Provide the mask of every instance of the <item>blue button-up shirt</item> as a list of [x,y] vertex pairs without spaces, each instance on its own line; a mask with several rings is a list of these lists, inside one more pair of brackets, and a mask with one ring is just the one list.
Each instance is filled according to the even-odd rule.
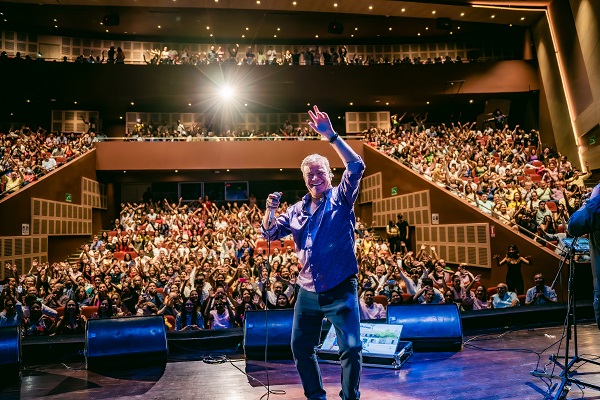
[[[309,194],[305,195],[303,199],[287,209],[287,212],[279,216],[276,220],[276,224],[267,232],[260,226],[263,237],[275,240],[292,234],[294,241],[299,261],[303,268],[298,283],[303,289],[319,292],[323,292],[333,288],[350,276],[358,274],[358,264],[354,251],[355,239],[354,234],[355,216],[353,207],[358,196],[359,186],[365,167],[364,163],[360,157],[358,161],[349,162],[338,186],[333,187],[325,192],[321,202],[313,214],[310,214],[310,205],[311,199]],[[310,271],[313,285],[303,282],[302,278],[306,271]]]

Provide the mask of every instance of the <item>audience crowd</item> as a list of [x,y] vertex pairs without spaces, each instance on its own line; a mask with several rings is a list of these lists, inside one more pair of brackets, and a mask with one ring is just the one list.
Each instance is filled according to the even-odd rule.
[[126,136],[126,141],[205,141],[254,140],[299,140],[320,139],[320,136],[307,127],[301,127],[295,128],[288,120],[281,126],[278,132],[271,132],[259,130],[227,130],[223,132],[213,132],[211,127],[201,124],[194,124],[186,126],[178,119],[175,124],[164,121],[160,124],[153,121],[142,121],[138,119],[136,123],[132,128],[128,128]]
[[528,133],[517,124],[513,129],[504,123],[504,118],[492,118],[482,131],[475,128],[475,123],[425,126],[423,122],[427,118],[416,115],[411,123],[402,124],[403,117],[393,116],[390,130],[374,129],[364,132],[365,140],[385,154],[398,160],[411,169],[503,223],[544,244],[555,245],[565,234],[565,228],[571,214],[579,208],[587,191],[585,180],[591,176],[586,162],[584,171],[577,169],[564,155],[541,145],[538,132],[532,129]]
[[35,130],[23,125],[21,128],[12,130],[7,133],[0,133],[0,171],[2,175],[0,179],[0,196],[12,193],[51,171],[61,164],[68,162],[91,149],[97,139],[93,130],[81,135],[73,133],[49,133],[44,129],[40,127]]
[[[207,197],[185,204],[150,200],[141,203],[121,204],[120,214],[109,229],[82,246],[77,262],[40,263],[36,260],[24,275],[13,265],[5,264],[5,280],[0,297],[0,326],[22,324],[24,335],[72,334],[83,333],[87,318],[109,318],[123,316],[163,315],[169,330],[225,329],[243,325],[246,310],[292,308],[296,299],[299,265],[292,238],[268,243],[260,237],[260,224],[264,213],[253,196],[247,204],[213,202]],[[403,117],[393,116],[390,130],[372,129],[364,133],[366,141],[481,210],[522,233],[545,243],[559,238],[571,212],[579,206],[586,191],[584,180],[590,175],[572,166],[565,156],[541,146],[537,131],[526,132],[518,126],[511,130],[506,124],[490,126],[481,131],[475,130],[474,123],[424,126],[427,116],[415,115],[411,123],[402,125]],[[408,223],[399,215],[396,221],[390,221],[383,236],[356,219],[356,256],[359,263],[359,303],[362,320],[385,318],[387,304],[456,304],[462,311],[556,302],[556,293],[546,285],[541,274],[534,275],[535,286],[525,291],[520,269],[510,268],[505,282],[487,290],[463,263],[452,268],[437,254],[435,246],[422,245],[412,252]],[[2,136],[2,169],[18,176],[28,168],[46,173],[57,165],[50,161],[53,156],[72,157],[88,150],[96,140],[93,132],[79,137],[47,134],[42,128],[34,132],[25,127]],[[529,263],[529,259],[520,256],[515,246],[510,246],[507,254],[497,265]],[[290,204],[283,202],[277,213],[284,213]]]
[[[93,237],[92,242],[82,245],[76,262],[41,263],[36,260],[29,271],[20,275],[15,265],[5,264],[5,280],[0,298],[0,326],[22,324],[24,335],[58,335],[83,333],[87,318],[108,318],[126,316],[163,315],[168,329],[178,331],[210,329],[226,329],[243,325],[246,310],[293,308],[298,288],[297,279],[300,267],[292,239],[268,243],[259,237],[260,224],[264,211],[252,200],[248,204],[226,203],[219,206],[206,197],[188,204],[150,201],[137,204],[122,204],[120,214],[108,231]],[[470,273],[466,264],[459,264],[454,272],[438,255],[435,247],[422,245],[416,253],[410,250],[407,223],[400,217],[388,227],[389,237],[386,241],[358,219],[356,225],[356,254],[360,267],[360,312],[363,319],[385,318],[387,304],[457,304],[461,310],[477,310],[513,304],[489,299],[479,277]],[[289,205],[283,202],[278,212],[285,212]]]
[[[261,65],[373,65],[381,64],[390,65],[410,64],[414,65],[431,64],[456,64],[477,62],[480,53],[475,50],[469,51],[465,60],[460,55],[453,59],[449,55],[423,59],[419,56],[411,58],[407,56],[403,58],[384,56],[377,56],[373,54],[348,54],[348,49],[346,45],[330,47],[308,46],[286,50],[282,54],[271,46],[267,50],[247,47],[245,51],[238,44],[226,46],[210,45],[208,51],[196,53],[190,52],[186,46],[183,50],[169,49],[166,45],[163,49],[155,48],[147,51],[143,56],[144,63],[148,65],[206,65],[210,64]],[[73,60],[74,63],[99,64],[123,64],[127,63],[125,52],[119,47],[111,46],[107,52],[102,51],[100,55],[80,55]],[[6,51],[1,51],[0,56],[0,62],[47,61],[40,52],[35,59],[28,55],[23,57],[19,51],[11,58]],[[61,62],[69,62],[68,56],[64,56]]]

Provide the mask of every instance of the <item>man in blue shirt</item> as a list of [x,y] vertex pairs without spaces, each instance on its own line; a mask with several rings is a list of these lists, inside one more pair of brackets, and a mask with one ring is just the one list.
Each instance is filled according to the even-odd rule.
[[298,278],[299,291],[295,307],[291,346],[306,398],[324,400],[326,396],[314,348],[319,344],[323,316],[334,325],[339,343],[342,372],[340,397],[345,400],[360,399],[359,385],[362,361],[362,348],[357,291],[357,280],[358,266],[354,251],[354,232],[355,216],[353,208],[358,195],[359,186],[365,167],[361,157],[333,130],[329,117],[315,106],[309,113],[311,128],[330,142],[346,166],[339,185],[334,187],[331,182],[333,176],[327,158],[316,154],[307,156],[300,165],[309,194],[275,219],[270,216],[278,206],[281,193],[270,194],[267,200],[267,210],[261,228],[264,237],[273,241],[292,234],[301,268]]

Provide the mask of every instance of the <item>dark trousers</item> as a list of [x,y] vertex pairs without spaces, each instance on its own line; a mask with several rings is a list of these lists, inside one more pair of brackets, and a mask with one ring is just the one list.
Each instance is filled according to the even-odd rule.
[[312,400],[325,400],[326,396],[316,355],[315,348],[319,344],[323,317],[327,318],[335,327],[339,349],[340,359],[342,368],[340,397],[345,400],[360,399],[359,385],[362,365],[362,343],[360,339],[360,324],[357,291],[357,279],[348,279],[329,291],[316,293],[300,289],[295,306],[294,318],[292,330],[292,349],[296,366],[303,386],[305,396]]

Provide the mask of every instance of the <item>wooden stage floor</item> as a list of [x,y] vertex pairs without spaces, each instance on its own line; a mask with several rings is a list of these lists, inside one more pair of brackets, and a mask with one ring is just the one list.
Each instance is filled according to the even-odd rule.
[[[535,369],[544,370],[551,354],[564,355],[564,348],[554,343],[562,337],[563,326],[506,332],[499,334],[465,337],[465,348],[459,352],[439,352],[417,353],[399,370],[364,367],[361,381],[362,400],[431,399],[486,399],[547,399],[549,391],[554,392],[561,379],[548,380],[532,376],[530,372]],[[276,361],[267,363],[247,360],[238,354],[230,353],[231,362],[209,364],[201,359],[206,355],[196,352],[171,354],[165,368],[148,368],[120,373],[99,374],[86,370],[81,359],[66,363],[39,366],[27,365],[20,383],[5,384],[0,391],[1,399],[137,399],[259,400],[267,391],[256,381],[247,377],[243,371],[266,384],[268,374],[271,390],[286,391],[284,395],[270,394],[269,399],[305,399],[292,361]],[[578,326],[579,355],[593,359],[600,356],[600,332],[593,324]],[[338,398],[340,366],[332,364],[321,364],[324,383],[330,400]],[[574,376],[586,382],[600,384],[600,366],[581,363]],[[600,399],[600,392],[572,385],[567,399]],[[552,365],[547,365],[546,372],[552,373]],[[555,375],[561,371],[556,367]]]

